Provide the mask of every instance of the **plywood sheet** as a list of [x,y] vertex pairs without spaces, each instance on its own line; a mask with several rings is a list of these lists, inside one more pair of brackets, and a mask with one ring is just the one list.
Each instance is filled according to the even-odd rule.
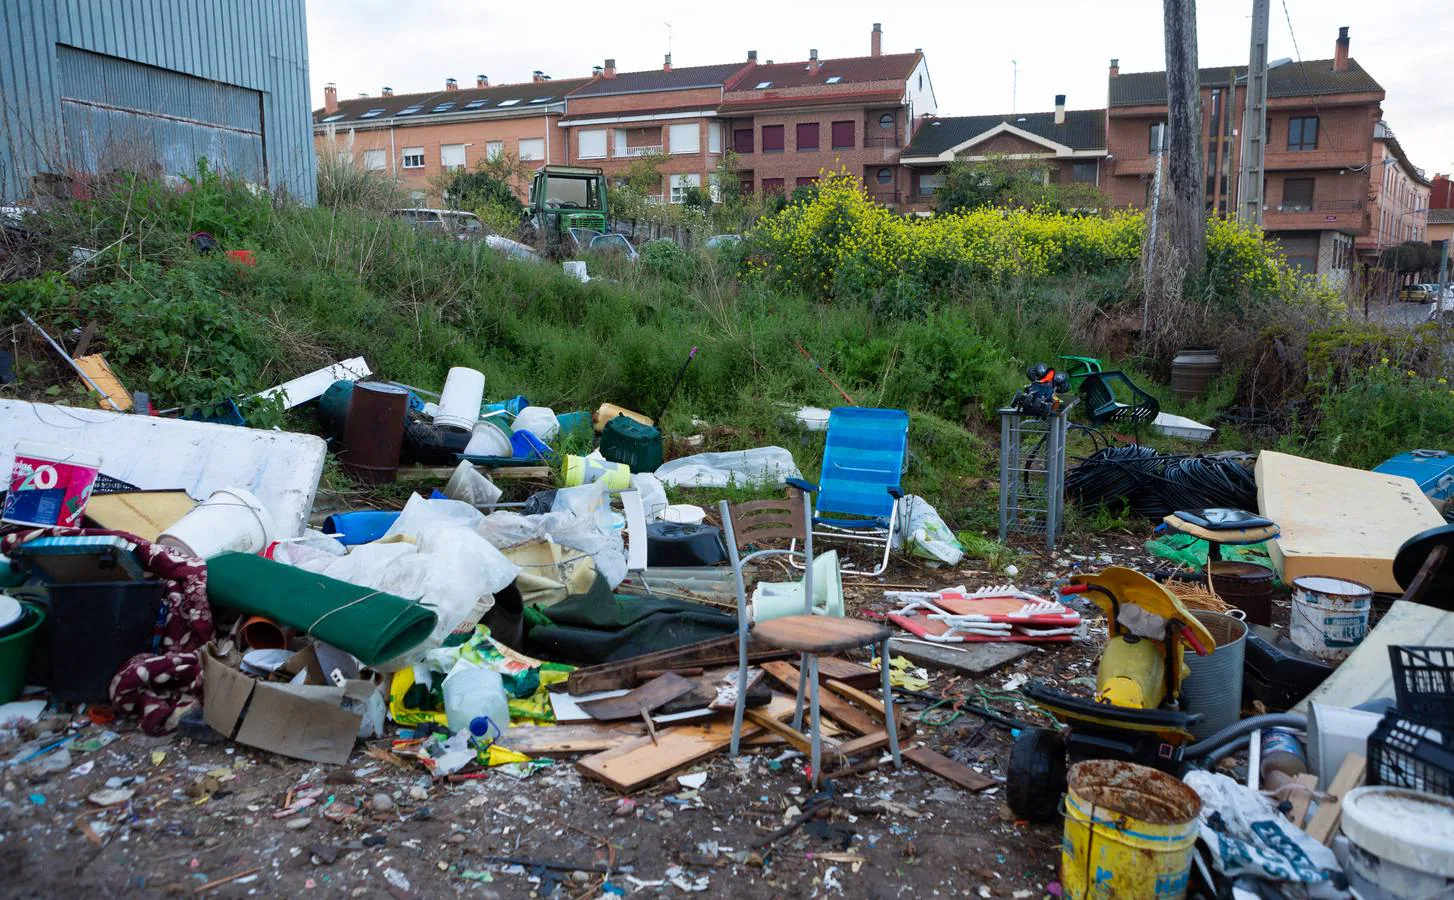
[[177,522],[196,506],[196,502],[183,491],[146,491],[92,496],[87,503],[85,515],[103,528],[124,531],[150,541],[155,541],[162,532]]
[[102,456],[101,472],[145,490],[181,489],[201,500],[220,488],[241,487],[256,495],[271,515],[281,538],[302,535],[322,471],[327,444],[317,436],[11,400],[0,400],[0,472],[11,471],[15,442],[21,438],[96,452]]
[[1388,647],[1392,645],[1454,646],[1454,613],[1407,601],[1396,601],[1359,645],[1320,686],[1294,706],[1292,711],[1305,713],[1312,702],[1350,708],[1374,698],[1395,698]]
[[1272,559],[1285,583],[1302,576],[1319,575],[1351,579],[1368,585],[1378,592],[1401,593],[1392,571],[1392,559],[1405,540],[1427,529],[1445,524],[1442,516],[1412,479],[1327,464],[1287,454],[1263,451],[1255,464],[1260,513],[1280,525],[1282,535],[1270,544]]

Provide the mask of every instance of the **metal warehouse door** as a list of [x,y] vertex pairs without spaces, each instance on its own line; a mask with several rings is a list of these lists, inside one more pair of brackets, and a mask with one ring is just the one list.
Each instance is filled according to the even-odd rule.
[[267,185],[263,142],[261,93],[255,91],[57,44],[57,62],[66,162],[71,169],[98,172],[122,170],[178,175],[195,174],[199,160],[205,158],[210,166],[259,185]]

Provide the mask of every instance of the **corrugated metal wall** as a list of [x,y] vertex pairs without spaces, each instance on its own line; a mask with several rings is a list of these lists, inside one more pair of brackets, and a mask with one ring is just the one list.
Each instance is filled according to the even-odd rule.
[[0,0],[0,200],[23,198],[35,173],[124,163],[130,157],[147,154],[177,175],[194,171],[197,156],[310,203],[315,198],[315,164],[308,92],[305,0]]

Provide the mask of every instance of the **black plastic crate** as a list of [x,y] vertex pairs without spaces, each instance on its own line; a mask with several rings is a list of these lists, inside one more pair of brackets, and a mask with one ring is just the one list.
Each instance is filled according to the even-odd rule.
[[1366,780],[1369,785],[1389,785],[1454,797],[1454,738],[1453,733],[1406,719],[1397,709],[1386,713],[1368,740]]
[[1446,729],[1454,729],[1454,647],[1408,646],[1391,645],[1389,651],[1397,708],[1402,715],[1418,722]]

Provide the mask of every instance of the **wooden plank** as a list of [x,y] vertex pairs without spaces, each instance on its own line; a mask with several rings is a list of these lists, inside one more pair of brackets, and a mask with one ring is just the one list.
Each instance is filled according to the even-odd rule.
[[890,635],[889,629],[877,623],[859,619],[828,616],[793,615],[760,622],[753,627],[753,634],[769,645],[796,651],[826,655],[878,643]]
[[630,723],[591,723],[550,726],[519,726],[510,728],[498,741],[501,746],[529,756],[542,756],[601,752],[643,735],[645,727]]
[[1292,807],[1289,813],[1289,818],[1292,824],[1299,828],[1303,828],[1308,808],[1312,799],[1312,795],[1318,784],[1318,777],[1311,773],[1304,773],[1297,776],[1294,781],[1308,789],[1294,793],[1291,800]]
[[[831,717],[858,734],[868,734],[882,729],[882,723],[831,693],[823,692],[820,696],[820,712]],[[790,664],[783,662],[769,662],[761,665],[766,674],[795,696],[799,677],[798,669]]]
[[918,642],[903,638],[895,638],[890,640],[890,653],[896,655],[901,655],[920,665],[947,668],[977,676],[987,674],[1033,652],[1033,648],[1025,644],[1002,642],[943,645]]
[[[810,736],[794,729],[790,726],[775,719],[770,715],[755,709],[747,709],[744,714],[746,719],[776,734],[786,740],[788,744],[805,753],[811,753],[811,740]],[[825,737],[822,746],[827,752],[834,752],[838,745]],[[805,725],[808,724],[805,717]]]
[[[640,673],[644,671],[662,671],[675,668],[711,668],[722,666],[735,668],[737,664],[737,635],[730,635],[662,651],[657,651],[617,662],[601,664],[575,670],[569,676],[564,689],[572,695],[592,693],[599,691],[634,687],[641,683]],[[792,659],[792,652],[773,649],[755,643],[749,638],[749,660],[751,664],[774,659]]]
[[1346,708],[1354,707],[1370,699],[1394,696],[1388,646],[1400,644],[1454,646],[1454,613],[1404,601],[1395,601],[1378,624],[1319,687],[1293,707],[1293,711],[1306,713],[1310,701]]
[[819,658],[818,663],[820,677],[835,680],[865,690],[871,690],[881,682],[878,670],[847,660],[836,657],[828,656]]
[[[578,760],[576,766],[584,775],[594,778],[623,793],[633,791],[657,780],[680,768],[719,751],[731,743],[731,720],[718,718],[700,725],[683,725],[662,729],[658,733],[658,743],[653,744],[648,736],[635,738],[616,747]],[[778,720],[792,715],[794,706],[793,698],[776,695],[767,713]],[[760,725],[743,723],[743,738],[762,733]]]
[[[731,670],[713,684],[714,694],[708,705],[710,709],[721,711],[734,709],[738,698],[737,670]],[[762,681],[764,674],[759,668],[749,668],[746,683],[746,689],[750,695],[752,689]]]
[[881,749],[888,745],[888,733],[883,730],[858,737],[838,745],[835,751],[844,758],[849,758],[864,753]]
[[599,721],[607,721],[634,718],[658,708],[677,698],[694,690],[696,683],[671,672],[667,672],[622,696],[601,699],[579,704],[580,709]]
[[133,406],[133,400],[130,394],[102,356],[98,355],[79,356],[74,359],[74,364],[89,377],[103,395],[97,400],[102,409],[112,409],[120,411],[130,410]]
[[1268,450],[1259,454],[1255,469],[1260,513],[1280,525],[1281,535],[1269,545],[1272,559],[1286,584],[1301,576],[1314,575],[1351,579],[1368,585],[1376,591],[1398,594],[1402,591],[1393,575],[1392,561],[1405,540],[1427,529],[1446,524],[1437,509],[1411,478],[1338,466]]
[[1306,830],[1308,836],[1328,846],[1337,832],[1341,817],[1341,801],[1346,794],[1363,783],[1365,776],[1366,760],[1364,756],[1350,753],[1344,760],[1327,791],[1330,796],[1329,800],[1320,804]]
[[882,719],[886,716],[885,708],[881,699],[874,697],[848,685],[832,680],[823,680],[820,672],[820,681],[823,686],[845,698],[857,702]]
[[904,758],[929,771],[971,792],[977,792],[998,784],[997,780],[974,770],[925,747],[918,747],[901,754]]

